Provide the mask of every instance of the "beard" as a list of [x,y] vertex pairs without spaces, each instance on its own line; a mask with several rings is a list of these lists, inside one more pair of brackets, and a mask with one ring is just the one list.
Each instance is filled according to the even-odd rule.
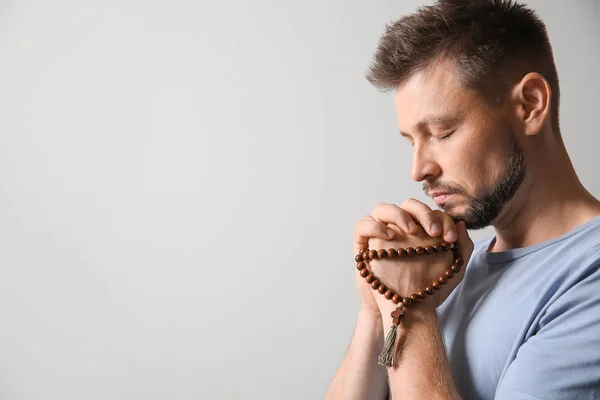
[[472,230],[482,229],[492,224],[504,207],[515,195],[524,180],[526,172],[526,165],[523,153],[513,132],[507,123],[508,129],[506,134],[508,141],[508,149],[506,166],[502,174],[487,192],[482,197],[476,198],[468,196],[461,188],[442,185],[434,183],[428,185],[424,183],[424,190],[429,191],[435,189],[448,189],[448,193],[458,193],[463,195],[467,199],[467,203],[465,211],[461,213],[452,212],[452,207],[445,204],[441,207],[443,211],[452,217],[456,223],[462,219],[466,224],[466,228]]

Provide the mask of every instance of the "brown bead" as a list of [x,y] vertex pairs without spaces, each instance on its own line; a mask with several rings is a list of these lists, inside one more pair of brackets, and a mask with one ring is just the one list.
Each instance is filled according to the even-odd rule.
[[411,256],[415,254],[415,249],[413,247],[409,247],[404,251],[406,251],[406,255]]
[[442,286],[442,284],[436,280],[434,281],[433,281],[431,285],[435,290],[439,290]]
[[423,255],[425,253],[425,249],[421,246],[417,246],[415,249],[415,253],[418,255]]
[[369,256],[369,252],[366,252],[362,253],[362,258],[364,261],[368,261],[370,259]]
[[381,259],[385,258],[386,256],[387,258],[387,251],[384,249],[380,249],[378,252],[378,257]]
[[360,262],[363,261],[362,255],[360,254],[359,254],[355,256],[355,260],[356,262]]
[[449,279],[450,279],[454,277],[454,273],[449,269],[445,271],[445,276]]
[[461,269],[461,267],[457,265],[453,265],[452,264],[451,269],[454,273],[459,273]]
[[390,258],[394,258],[398,256],[397,250],[393,248],[391,248],[387,251],[389,259]]
[[413,304],[413,300],[409,297],[404,297],[403,301],[402,301],[405,306],[409,306],[409,305]]
[[406,250],[404,248],[400,248],[397,250],[398,256],[399,257],[401,257],[406,255]]
[[424,290],[425,290],[426,293],[430,295],[434,294],[435,290],[430,286],[426,286]]
[[441,275],[443,276],[438,277],[438,282],[442,283],[440,284],[445,284],[447,281],[447,279],[445,275]]
[[366,249],[361,249],[363,248],[359,249],[359,254],[362,254],[365,250]]
[[445,251],[450,249],[450,244],[446,242],[443,242],[441,246],[442,246],[443,250]]
[[365,268],[360,271],[360,273],[361,277],[366,278],[370,273],[371,272],[367,269]]
[[398,304],[401,300],[401,296],[397,294],[394,294],[392,298],[393,299],[391,299],[394,304]]
[[454,261],[454,263],[460,266],[463,266],[464,264],[464,259],[461,257],[457,257]]
[[409,296],[413,303],[417,302],[418,298],[419,297],[415,294],[413,294]]
[[440,244],[436,244],[432,247],[434,247],[434,251],[437,253],[441,252],[443,249],[443,248]]
[[377,259],[377,255],[378,255],[377,251],[373,250],[370,250],[369,253],[369,258],[375,260],[373,259]]
[[425,247],[425,251],[427,254],[431,254],[435,251],[433,247],[434,246],[428,245],[426,246]]
[[387,300],[391,299],[394,295],[395,294],[393,290],[389,289],[385,292],[385,294],[384,295]]
[[366,282],[370,284],[371,283],[375,280],[375,278],[373,274],[369,274],[365,279],[366,279]]
[[366,264],[364,262],[360,261],[361,262],[358,262],[356,266],[359,271],[365,268],[366,268]]
[[384,294],[387,290],[387,288],[384,284],[380,284],[378,290],[378,291],[380,294]]
[[377,279],[376,279],[372,281],[371,284],[372,289],[376,290],[380,287],[378,286],[382,283]]
[[419,298],[424,299],[427,297],[427,293],[424,291],[419,291],[417,294]]

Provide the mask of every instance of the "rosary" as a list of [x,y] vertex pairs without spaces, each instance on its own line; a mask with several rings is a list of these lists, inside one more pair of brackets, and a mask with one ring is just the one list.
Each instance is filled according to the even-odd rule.
[[[386,250],[382,249],[378,250],[360,249],[355,258],[360,275],[370,284],[372,289],[377,291],[395,304],[400,304],[391,314],[393,321],[392,327],[386,337],[383,349],[378,361],[379,366],[390,367],[394,365],[397,346],[397,329],[406,312],[405,308],[425,299],[439,289],[457,274],[465,263],[457,244],[453,243],[442,242],[441,244],[403,248]],[[379,281],[367,267],[369,260],[415,256],[437,253],[453,250],[453,263],[448,269],[428,286],[412,295],[403,297]]]

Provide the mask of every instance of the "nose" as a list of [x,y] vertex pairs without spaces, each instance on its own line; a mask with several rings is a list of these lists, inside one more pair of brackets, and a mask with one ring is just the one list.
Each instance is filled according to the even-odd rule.
[[428,181],[433,180],[439,176],[441,171],[439,164],[435,162],[434,158],[428,149],[420,143],[414,143],[412,162],[410,175],[413,180],[419,182],[426,180]]

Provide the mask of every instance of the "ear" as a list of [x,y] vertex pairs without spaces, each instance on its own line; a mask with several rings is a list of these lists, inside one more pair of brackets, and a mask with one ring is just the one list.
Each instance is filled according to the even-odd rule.
[[517,108],[517,116],[522,124],[526,135],[537,135],[542,129],[550,112],[551,98],[552,95],[551,88],[547,80],[540,73],[528,73],[515,87],[513,93],[516,100]]

